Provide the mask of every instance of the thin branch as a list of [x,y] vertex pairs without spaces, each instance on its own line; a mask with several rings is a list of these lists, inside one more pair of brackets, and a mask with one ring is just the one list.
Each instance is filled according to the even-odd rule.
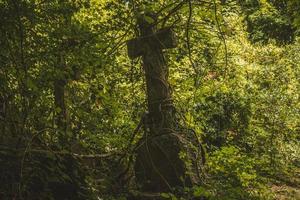
[[214,12],[215,18],[217,25],[217,27],[219,32],[224,45],[225,53],[225,76],[227,71],[228,65],[228,56],[227,56],[228,54],[227,45],[225,37],[221,29],[220,23],[217,16],[217,8],[216,1],[214,0]]
[[[3,150],[17,152],[31,153],[39,153],[48,154],[63,155],[67,155],[78,158],[86,158],[93,159],[102,158],[106,158],[114,156],[121,154],[119,153],[113,152],[109,153],[97,154],[80,154],[64,151],[55,151],[40,149],[30,149],[26,147],[25,149],[19,149],[9,148],[1,146],[0,149]],[[22,159],[22,163],[24,163],[24,160],[25,158],[23,153]]]
[[190,41],[190,33],[189,35],[191,22],[192,19],[193,9],[192,5],[191,0],[188,0],[189,14],[186,26],[186,42],[188,50],[188,56],[190,63],[192,66],[194,70],[195,74],[198,74],[198,71],[196,67],[195,66],[194,62],[192,58],[191,48]]
[[174,7],[165,17],[160,20],[158,20],[156,24],[160,24],[158,23],[163,22],[162,25],[162,27],[164,27],[168,19],[175,13],[180,9],[182,8],[185,3],[185,1],[183,1],[181,2]]

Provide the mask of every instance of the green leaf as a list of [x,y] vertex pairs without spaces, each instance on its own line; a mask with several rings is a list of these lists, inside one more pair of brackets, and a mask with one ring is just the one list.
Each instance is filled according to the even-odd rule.
[[144,17],[147,23],[148,22],[150,24],[151,24],[155,21],[154,20],[153,18],[148,16],[144,16]]

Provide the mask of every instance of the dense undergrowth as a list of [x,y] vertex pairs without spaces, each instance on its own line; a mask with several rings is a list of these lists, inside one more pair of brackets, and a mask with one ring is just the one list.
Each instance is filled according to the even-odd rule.
[[[166,199],[191,199],[198,197],[215,200],[245,200],[300,199],[300,155],[300,73],[299,2],[294,0],[196,1],[185,1],[180,9],[174,11],[178,1],[117,1],[103,0],[77,1],[43,1],[7,0],[0,2],[0,153],[0,199],[101,199],[105,200],[122,199],[132,196],[137,187],[134,180],[134,146],[143,133],[134,131],[146,110],[143,71],[139,60],[130,61],[127,57],[124,41],[136,36],[135,15],[139,9],[159,11],[159,25],[173,26],[178,36],[178,48],[166,52],[176,107],[181,116],[181,123],[195,131],[206,150],[206,163],[203,169],[203,181],[201,185],[175,190],[173,194],[166,193],[160,194]],[[67,129],[63,131],[56,119],[63,111],[57,106],[55,82],[60,80],[65,87],[63,94],[66,112]],[[280,195],[278,187],[289,188]]]

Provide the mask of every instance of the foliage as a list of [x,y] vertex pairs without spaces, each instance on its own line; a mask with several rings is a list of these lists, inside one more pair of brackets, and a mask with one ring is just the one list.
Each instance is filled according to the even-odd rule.
[[245,11],[246,15],[245,20],[247,24],[247,30],[249,33],[249,37],[251,41],[256,42],[260,41],[266,43],[273,39],[277,41],[280,44],[287,43],[291,43],[294,38],[295,30],[291,22],[292,20],[288,13],[287,2],[285,1],[267,1],[251,0],[249,1],[241,1],[241,4]]
[[[298,0],[181,1],[165,0],[154,1],[100,0],[63,0],[59,1],[25,0],[0,0],[0,181],[0,199],[124,199],[134,186],[132,165],[135,156],[132,150],[142,133],[134,130],[146,111],[145,81],[141,59],[131,61],[127,58],[126,41],[139,35],[135,18],[143,12],[157,12],[157,28],[172,26],[178,37],[178,47],[164,52],[170,70],[169,77],[173,89],[175,105],[182,125],[194,130],[206,149],[207,164],[204,170],[208,177],[201,184],[173,194],[163,193],[164,198],[173,199],[203,197],[210,199],[273,199],[270,188],[275,184],[299,185],[296,174],[300,166],[300,135],[300,54],[300,16],[299,12],[300,4]],[[58,80],[64,87],[64,98],[67,114],[67,130],[63,132],[57,121],[61,108],[57,105],[55,84]]]
[[[10,199],[17,198],[18,193],[18,198],[31,199],[79,199],[90,199],[89,189],[85,179],[86,174],[85,174],[83,166],[79,165],[79,161],[68,155],[57,155],[50,153],[45,154],[43,151],[30,152],[26,153],[15,151],[7,151],[1,150],[1,171],[3,172],[1,175],[1,180],[2,186],[0,192],[1,199]],[[23,180],[19,185],[18,182],[19,179]],[[17,161],[21,159],[21,163]]]
[[257,164],[257,160],[248,156],[247,154],[241,152],[237,147],[231,146],[225,147],[225,146],[211,154],[208,163],[212,177],[212,183],[210,183],[214,194],[214,199],[271,199],[271,195],[268,193],[267,189],[264,185],[266,184],[264,180],[260,177],[255,169]]

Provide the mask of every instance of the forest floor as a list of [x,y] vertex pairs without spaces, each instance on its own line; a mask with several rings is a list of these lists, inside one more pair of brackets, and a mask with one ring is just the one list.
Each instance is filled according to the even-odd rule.
[[295,176],[291,177],[290,180],[283,180],[279,181],[272,185],[271,189],[275,194],[276,200],[300,200],[300,168],[296,170]]

